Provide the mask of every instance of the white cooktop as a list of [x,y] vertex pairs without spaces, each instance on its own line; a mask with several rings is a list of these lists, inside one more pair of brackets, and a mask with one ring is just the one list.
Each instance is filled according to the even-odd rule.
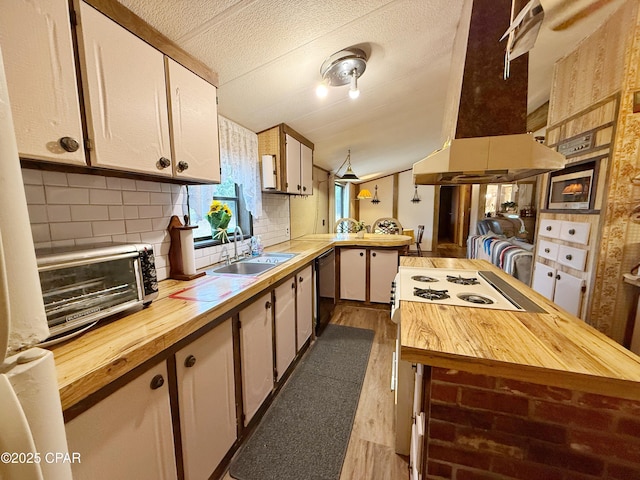
[[[414,267],[400,266],[398,278],[399,283],[396,287],[400,300],[478,308],[506,310],[523,310],[504,296],[490,283],[477,272],[479,271]],[[471,284],[458,284],[449,280],[454,280],[458,282],[467,282]],[[444,298],[440,298],[441,293]]]

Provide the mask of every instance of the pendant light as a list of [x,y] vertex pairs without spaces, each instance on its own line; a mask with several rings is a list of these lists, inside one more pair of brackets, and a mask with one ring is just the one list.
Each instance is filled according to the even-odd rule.
[[414,185],[414,195],[412,199],[411,200],[412,203],[416,204],[420,202],[421,200],[418,194],[417,187],[417,185]]
[[375,185],[375,191],[374,196],[371,202],[374,204],[376,204],[380,203],[380,200],[378,199],[377,192],[377,185]]
[[341,180],[350,181],[360,180],[359,179],[353,171],[351,167],[350,158],[350,150],[349,148],[348,153],[348,154],[345,160],[336,172],[336,176],[345,164],[347,164],[347,168],[344,175],[342,175]]

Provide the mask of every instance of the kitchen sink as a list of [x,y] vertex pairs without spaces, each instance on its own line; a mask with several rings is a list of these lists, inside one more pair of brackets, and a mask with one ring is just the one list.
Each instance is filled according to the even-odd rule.
[[273,263],[259,263],[243,261],[227,265],[211,270],[212,273],[224,274],[255,275],[262,273],[275,267],[277,265]]
[[266,253],[257,257],[251,257],[241,261],[210,270],[211,273],[216,274],[258,275],[275,267],[281,263],[285,262],[295,256],[295,254],[283,253]]
[[251,257],[243,261],[242,263],[246,262],[247,263],[270,264],[277,264],[285,262],[295,256],[297,254],[287,253],[265,253],[261,255],[256,257]]

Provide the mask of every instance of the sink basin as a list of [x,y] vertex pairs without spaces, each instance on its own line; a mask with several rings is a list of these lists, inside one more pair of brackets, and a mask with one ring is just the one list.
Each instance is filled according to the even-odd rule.
[[243,261],[213,269],[211,272],[221,274],[225,273],[229,274],[248,275],[257,275],[275,267],[276,263],[259,263]]
[[273,265],[285,262],[293,257],[297,254],[289,253],[265,253],[261,255],[256,257],[251,257],[240,263],[268,264],[273,264]]

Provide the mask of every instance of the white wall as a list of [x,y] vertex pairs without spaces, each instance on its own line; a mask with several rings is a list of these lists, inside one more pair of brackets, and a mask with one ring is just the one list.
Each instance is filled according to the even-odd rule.
[[375,186],[378,185],[378,198],[381,202],[377,204],[373,204],[370,199],[357,200],[359,203],[359,216],[358,220],[363,221],[367,225],[372,225],[377,219],[387,217],[392,217],[393,209],[393,176],[386,176],[373,181],[360,183],[360,190],[367,188],[371,192],[372,196],[375,194]]
[[[424,225],[425,228],[421,245],[421,249],[425,251],[431,251],[433,244],[434,203],[435,187],[430,185],[418,185],[418,194],[421,200],[419,203],[411,203],[414,193],[413,175],[411,171],[399,172],[398,187],[398,219],[404,228],[417,230],[418,225]],[[413,244],[411,249],[416,249]]]

